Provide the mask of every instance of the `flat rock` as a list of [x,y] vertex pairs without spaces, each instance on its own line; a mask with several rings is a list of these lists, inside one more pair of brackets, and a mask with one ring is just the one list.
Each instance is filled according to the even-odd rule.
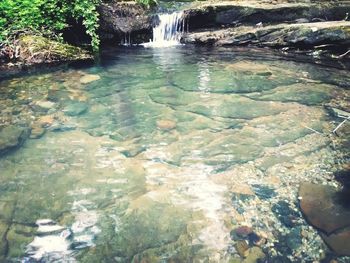
[[36,105],[44,110],[48,110],[54,107],[55,105],[55,103],[50,101],[39,101],[35,103],[37,104]]
[[82,102],[73,102],[69,104],[63,109],[64,114],[68,116],[77,116],[85,112],[88,108],[87,104]]
[[350,210],[342,206],[339,202],[337,194],[337,190],[333,187],[329,186],[319,185],[308,183],[302,183],[299,189],[300,205],[302,212],[310,224],[326,233],[328,235],[336,231],[350,226]]
[[337,1],[327,1],[327,4],[318,3],[319,1],[306,2],[298,1],[262,1],[252,0],[246,1],[242,0],[240,1],[216,1],[212,2],[206,1],[202,3],[195,3],[192,7],[185,11],[189,22],[190,30],[201,28],[217,27],[224,26],[230,26],[238,24],[250,25],[254,25],[260,22],[264,24],[270,23],[272,24],[288,22],[293,23],[303,23],[312,21],[316,18],[323,18],[327,17],[327,21],[344,19],[350,8],[349,4],[345,2],[341,3]]
[[279,48],[282,47],[299,47],[303,46],[307,47],[321,45],[325,43],[332,43],[333,45],[346,46],[350,44],[350,21],[334,21],[330,22],[322,22],[298,24],[286,24],[270,25],[261,27],[253,26],[241,26],[232,28],[197,32],[186,34],[181,41],[184,43],[205,44],[221,46],[226,45],[230,45],[234,46],[241,45],[254,45]]
[[82,84],[86,84],[96,81],[100,79],[100,76],[98,75],[91,74],[87,74],[80,78],[80,83]]

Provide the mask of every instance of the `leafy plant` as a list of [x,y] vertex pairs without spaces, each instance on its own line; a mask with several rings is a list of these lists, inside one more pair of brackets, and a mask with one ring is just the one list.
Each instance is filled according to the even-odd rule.
[[137,3],[147,8],[151,8],[153,6],[158,5],[158,4],[157,0],[136,0]]
[[62,30],[68,26],[67,21],[73,18],[77,20],[82,19],[84,25],[86,29],[86,33],[91,37],[91,46],[94,51],[98,50],[100,41],[97,33],[99,20],[96,8],[100,1],[101,0],[0,0],[0,42],[4,42],[12,33],[24,30],[30,30],[42,32],[52,32],[59,35]]

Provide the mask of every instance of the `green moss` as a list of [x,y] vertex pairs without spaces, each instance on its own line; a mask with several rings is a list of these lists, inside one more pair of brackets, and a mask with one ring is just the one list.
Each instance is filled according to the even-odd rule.
[[25,35],[20,37],[19,44],[20,42],[20,56],[23,61],[30,64],[60,61],[66,61],[81,60],[92,59],[92,55],[87,51],[81,48],[51,40],[47,38],[41,36],[31,35]]

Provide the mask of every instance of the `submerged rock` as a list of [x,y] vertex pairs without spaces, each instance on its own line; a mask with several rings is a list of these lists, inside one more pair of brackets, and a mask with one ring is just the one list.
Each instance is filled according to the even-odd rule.
[[245,257],[246,255],[247,250],[248,252],[249,246],[246,241],[243,240],[239,240],[236,244],[236,246],[235,246],[238,253],[241,257]]
[[269,186],[264,185],[260,185],[254,184],[256,185],[252,185],[253,190],[258,197],[263,200],[269,199],[274,197],[277,196],[277,195],[274,189],[269,187]]
[[240,238],[245,238],[252,233],[253,233],[253,229],[251,227],[245,226],[241,226],[237,228],[232,231],[231,230],[230,236],[231,234],[231,238],[235,239]]
[[283,224],[287,227],[289,227],[291,228],[295,226],[296,222],[296,221],[299,216],[297,212],[293,210],[287,202],[282,200],[278,202],[272,206],[272,210],[276,216],[281,222]]
[[263,252],[261,248],[254,246],[248,250],[246,258],[243,261],[243,263],[254,263],[258,262],[263,261],[266,256],[264,252]]
[[31,129],[31,131],[30,138],[33,139],[38,139],[44,135],[46,131],[45,129],[40,126],[42,125],[33,125]]
[[25,140],[27,137],[27,130],[21,127],[16,126],[12,125],[10,125],[0,129],[0,155],[1,155],[20,146]]
[[339,255],[346,256],[350,256],[350,241],[349,243],[350,237],[350,229],[345,229],[347,230],[342,231],[339,233],[332,234],[328,236],[325,234],[321,233],[321,236],[325,242],[333,251]]
[[174,121],[170,120],[158,120],[157,122],[157,126],[160,130],[164,130],[166,131],[174,129],[176,127],[176,123]]
[[330,186],[319,185],[308,183],[302,183],[299,190],[299,195],[301,199],[300,204],[301,209],[307,220],[314,226],[321,230],[327,234],[330,234],[335,232],[346,227],[350,227],[350,209],[345,208],[338,202],[337,198],[337,192],[335,188]]
[[63,109],[65,115],[70,116],[77,116],[85,112],[88,108],[87,104],[82,102],[73,102],[69,104]]
[[39,107],[41,110],[46,111],[52,108],[56,105],[54,102],[48,101],[42,100],[44,101],[39,101],[34,104]]
[[87,74],[80,78],[80,83],[83,84],[88,84],[88,83],[96,81],[100,79],[100,76],[99,75]]
[[333,251],[339,255],[350,255],[350,245],[349,241],[350,235],[350,209],[342,205],[342,200],[339,200],[339,194],[334,187],[322,185],[317,185],[308,183],[304,183],[300,186],[299,195],[301,199],[300,204],[301,209],[307,220],[314,226],[322,231],[321,236],[325,242]]

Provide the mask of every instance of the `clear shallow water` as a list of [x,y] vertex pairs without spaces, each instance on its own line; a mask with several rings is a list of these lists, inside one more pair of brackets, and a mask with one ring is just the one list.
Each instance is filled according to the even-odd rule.
[[[340,121],[325,110],[324,105],[345,106],[348,102],[349,75],[347,71],[279,59],[264,52],[223,49],[195,49],[181,46],[167,49],[127,49],[111,50],[105,53],[99,66],[78,69],[68,68],[52,72],[14,78],[0,82],[0,95],[1,125],[31,129],[31,134],[18,149],[3,153],[0,162],[0,259],[53,262],[221,262],[240,259],[238,241],[230,237],[230,231],[238,226],[250,225],[260,238],[266,241],[258,245],[252,244],[244,256],[252,262],[263,253],[272,262],[279,258],[319,260],[327,249],[316,232],[306,224],[297,207],[298,187],[301,182],[333,183],[331,174],[344,149],[334,147],[333,136],[327,136]],[[275,206],[285,200],[289,211],[294,211],[296,224],[292,228],[284,223]],[[296,226],[307,233],[299,238],[300,246],[292,247],[284,240]]]

